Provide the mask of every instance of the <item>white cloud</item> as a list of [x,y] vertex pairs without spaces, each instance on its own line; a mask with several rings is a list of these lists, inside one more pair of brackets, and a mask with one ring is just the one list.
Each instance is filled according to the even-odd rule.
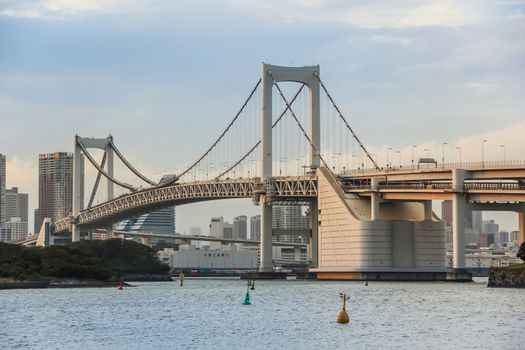
[[507,20],[508,19],[512,21],[521,21],[525,19],[525,13],[521,10],[516,10],[511,13],[511,14],[507,16]]
[[373,36],[368,39],[372,42],[390,44],[397,44],[406,45],[410,43],[411,41],[410,39],[402,37],[389,36],[383,35],[376,35],[378,36]]
[[469,90],[473,91],[477,94],[482,96],[486,96],[491,94],[495,92],[498,88],[498,84],[488,81],[482,81],[478,82],[472,82],[464,83],[463,86]]
[[[485,21],[491,14],[490,6],[476,1],[428,0],[424,1],[402,0],[378,3],[374,2],[329,2],[322,0],[307,0],[271,1],[263,2],[252,0],[241,1],[224,0],[206,5],[220,7],[222,11],[229,11],[245,17],[247,13],[251,16],[262,16],[270,20],[291,23],[295,22],[314,23],[340,23],[352,26],[368,28],[403,28],[433,26],[448,27],[458,27]],[[140,14],[157,12],[164,13],[191,5],[168,1],[122,0],[54,0],[40,1],[34,0],[0,1],[4,9],[0,14],[5,16],[37,18],[54,18],[61,19],[67,16],[86,12]],[[201,5],[195,5],[195,11]]]

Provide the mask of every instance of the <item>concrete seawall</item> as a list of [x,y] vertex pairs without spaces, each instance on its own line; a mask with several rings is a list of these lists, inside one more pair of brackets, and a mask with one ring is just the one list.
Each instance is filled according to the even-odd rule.
[[492,267],[489,273],[488,287],[494,287],[517,288],[525,288],[525,268],[502,268]]

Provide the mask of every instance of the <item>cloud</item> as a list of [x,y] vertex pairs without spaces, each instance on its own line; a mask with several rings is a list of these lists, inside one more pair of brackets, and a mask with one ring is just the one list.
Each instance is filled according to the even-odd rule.
[[473,91],[477,94],[482,96],[486,96],[491,94],[495,92],[499,88],[498,84],[488,81],[483,81],[479,82],[472,82],[464,83],[463,86],[469,90]]
[[513,11],[509,16],[508,14],[507,19],[511,20],[512,21],[521,21],[525,19],[525,14],[521,9]]
[[372,42],[390,44],[397,44],[406,45],[410,43],[411,41],[410,39],[402,37],[398,37],[383,35],[378,35],[368,38]]
[[[273,1],[262,2],[253,0],[248,0],[240,2],[235,0],[224,0],[205,5],[207,8],[214,7],[220,8],[224,12],[242,17],[247,15],[263,17],[267,20],[288,23],[302,22],[307,23],[338,23],[351,26],[367,28],[407,28],[433,26],[444,27],[458,27],[482,22],[489,16],[489,7],[474,1],[457,2],[450,0],[427,0],[423,2],[411,0],[403,0],[384,2],[373,1],[369,2],[329,2],[322,0],[305,0]],[[0,2],[4,9],[0,14],[5,16],[34,18],[61,19],[74,15],[84,13],[128,14],[165,13],[176,9],[189,7],[188,5],[169,1],[123,0],[51,0],[43,1],[29,0],[13,1],[5,0]]]

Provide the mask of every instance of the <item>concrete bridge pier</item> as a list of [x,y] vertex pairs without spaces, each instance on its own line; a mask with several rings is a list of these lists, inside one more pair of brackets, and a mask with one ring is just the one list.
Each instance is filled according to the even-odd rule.
[[317,199],[315,199],[310,201],[309,211],[310,229],[310,268],[317,268],[318,266],[319,253],[318,250],[318,217],[319,212]]
[[72,242],[76,242],[80,241],[80,228],[75,224],[73,224],[72,227]]
[[520,234],[519,235],[518,240],[520,244],[524,242],[525,242],[525,211],[524,213],[523,211],[518,213],[518,217],[520,230]]
[[430,200],[426,200],[428,201],[423,201],[424,209],[424,220],[427,221],[431,221],[432,219],[433,214],[432,209],[432,201]]
[[114,237],[114,232],[113,225],[108,225],[106,228],[106,239],[113,239]]
[[377,179],[372,179],[371,186],[371,190],[374,192],[372,192],[370,201],[371,207],[370,216],[370,220],[373,221],[379,220],[380,211],[380,200],[378,190],[379,184],[379,180]]
[[464,182],[466,175],[466,171],[461,169],[453,169],[452,176],[452,189],[454,193],[452,202],[453,220],[453,269],[465,268],[465,234],[464,221],[466,204],[463,191]]

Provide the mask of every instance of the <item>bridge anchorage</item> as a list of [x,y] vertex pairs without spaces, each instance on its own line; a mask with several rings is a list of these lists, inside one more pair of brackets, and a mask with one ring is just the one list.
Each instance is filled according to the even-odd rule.
[[[447,165],[426,169],[381,168],[349,124],[321,79],[319,66],[283,67],[262,63],[260,78],[230,122],[206,151],[191,164],[158,181],[153,181],[135,169],[116,147],[112,136],[98,139],[75,136],[73,170],[73,210],[70,216],[44,224],[37,244],[45,244],[46,233],[56,236],[70,232],[73,242],[81,238],[80,232],[89,232],[102,227],[112,238],[114,223],[164,207],[221,199],[248,198],[259,207],[261,217],[260,272],[273,272],[272,247],[272,205],[305,205],[309,206],[310,248],[310,266],[320,279],[447,279],[447,269],[445,225],[432,211],[432,200],[448,199],[453,201],[455,222],[453,229],[454,268],[465,268],[463,214],[470,210],[512,210],[520,213],[521,227],[525,226],[523,217],[525,198],[525,162],[491,165],[487,162],[480,165]],[[97,172],[92,192],[86,205],[83,196],[84,156]],[[128,184],[116,175],[115,160],[119,160],[143,185],[139,186]],[[89,149],[103,150],[102,160],[97,162]],[[102,176],[107,182],[105,195],[98,192]],[[291,82],[300,85],[287,99]],[[97,194],[100,203],[94,204]]]

